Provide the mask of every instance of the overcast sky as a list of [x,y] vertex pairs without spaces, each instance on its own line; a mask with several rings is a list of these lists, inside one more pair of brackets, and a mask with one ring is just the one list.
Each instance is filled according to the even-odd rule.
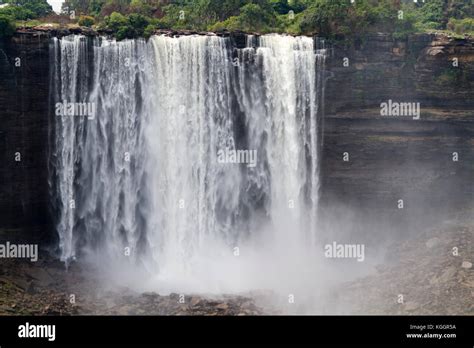
[[63,0],[48,0],[48,3],[52,5],[54,11],[56,12],[60,12],[62,3],[63,3]]

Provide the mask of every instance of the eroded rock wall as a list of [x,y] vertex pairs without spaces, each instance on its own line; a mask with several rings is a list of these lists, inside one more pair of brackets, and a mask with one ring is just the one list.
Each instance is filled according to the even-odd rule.
[[48,176],[47,163],[48,141],[49,59],[49,34],[37,32],[25,35],[17,34],[10,40],[0,40],[0,112],[1,116],[0,129],[0,154],[2,162],[0,169],[0,228],[21,228],[46,230],[41,226],[48,226],[50,222],[48,210]]
[[[367,234],[367,228],[376,231],[370,235],[386,239],[382,232],[390,234],[425,226],[427,222],[438,223],[466,210],[472,209],[474,198],[474,84],[474,48],[472,40],[456,40],[441,36],[427,35],[414,36],[405,41],[395,41],[388,35],[379,34],[368,39],[356,48],[348,49],[336,45],[328,62],[329,77],[326,90],[326,113],[324,121],[324,143],[322,161],[322,219],[329,221],[344,221],[345,228],[363,229],[339,232],[343,235],[352,234]],[[381,103],[390,101],[420,103],[420,118],[381,116]],[[404,204],[404,209],[397,209],[400,198]],[[456,152],[459,161],[453,161]]]
[[[470,40],[456,40],[441,36],[427,35],[414,36],[405,41],[395,41],[389,35],[379,34],[369,38],[349,49],[335,44],[327,61],[328,76],[325,105],[326,114],[323,121],[322,181],[321,190],[323,224],[336,215],[342,223],[341,213],[355,226],[359,220],[372,221],[374,228],[390,230],[387,225],[407,226],[421,215],[439,215],[459,208],[464,209],[473,201],[474,125],[473,120],[474,42]],[[0,42],[0,109],[1,113],[0,134],[0,155],[2,159],[0,170],[0,224],[1,228],[18,227],[42,230],[45,237],[52,234],[48,195],[49,103],[49,46],[51,36],[60,34],[48,30],[19,32],[10,40]],[[380,116],[380,103],[390,100],[402,102],[420,102],[421,116],[419,120]],[[245,35],[237,34],[232,37],[233,46],[240,47],[245,46]],[[395,209],[398,199],[404,199],[406,210]],[[459,154],[459,162],[452,161],[454,151]],[[19,152],[22,161],[15,161],[15,154]],[[21,66],[14,66],[17,58],[21,58]],[[349,154],[349,161],[342,160],[345,152]],[[348,58],[348,67],[343,66],[344,58]],[[457,57],[458,67],[452,66]]]

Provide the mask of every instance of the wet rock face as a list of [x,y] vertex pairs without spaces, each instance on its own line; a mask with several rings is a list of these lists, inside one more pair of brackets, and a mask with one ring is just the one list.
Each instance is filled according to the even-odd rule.
[[[55,29],[48,27],[40,27],[33,29],[20,29],[11,40],[0,39],[0,153],[2,164],[0,168],[0,227],[21,227],[31,235],[47,241],[55,236],[46,231],[53,231],[50,206],[48,175],[49,127],[49,104],[50,70],[49,47],[51,38],[75,34],[90,36],[109,34],[105,32],[99,33],[87,28],[67,29]],[[236,47],[245,46],[245,34],[224,32],[219,35],[232,37],[232,42]],[[188,31],[163,31],[158,34],[173,35],[190,35],[199,33]],[[45,232],[38,233],[38,229]]]
[[[460,206],[473,197],[472,185],[464,185],[471,176],[474,156],[472,142],[474,131],[472,112],[473,99],[474,49],[472,40],[455,40],[427,35],[415,36],[404,42],[394,41],[390,36],[380,34],[369,38],[349,50],[336,45],[331,49],[332,54],[327,60],[328,75],[325,104],[326,114],[323,124],[324,142],[321,159],[321,184],[322,209],[329,209],[331,205],[344,204],[352,209],[359,208],[371,212],[376,218],[384,208],[396,222],[400,217],[392,209],[395,198],[412,199],[411,207],[421,206],[427,202],[446,207],[452,206],[452,201],[446,200],[445,189],[449,188]],[[48,185],[49,103],[49,43],[52,36],[64,36],[72,32],[44,29],[19,31],[10,41],[0,41],[0,107],[2,119],[0,126],[0,152],[2,159],[0,170],[0,225],[6,227],[40,227],[40,231],[54,231],[50,224]],[[380,117],[380,103],[389,100],[421,102],[421,119],[417,121],[397,118]],[[236,48],[245,46],[246,38],[243,33],[219,33],[232,38],[231,42]],[[460,161],[455,163],[450,159],[454,151],[459,153]],[[184,35],[197,34],[191,32],[170,32],[166,35]],[[348,163],[342,160],[344,151],[351,157]],[[452,66],[453,58],[458,58],[458,70]],[[21,67],[15,67],[16,58],[21,58]],[[85,35],[98,35],[94,32],[80,32]],[[349,59],[347,68],[343,65],[345,57]],[[18,152],[22,161],[15,161]]]
[[474,104],[474,40],[451,38],[426,34],[409,37],[407,41],[396,41],[388,34],[378,34],[371,36],[355,47],[349,48],[335,44],[328,62],[329,78],[326,90],[326,110],[330,115],[342,111],[351,111],[374,107],[387,100],[419,101],[423,106],[438,107],[472,108]]
[[[321,169],[322,221],[328,225],[334,221],[334,217],[348,216],[346,224],[365,226],[358,232],[361,236],[369,229],[375,230],[374,237],[383,240],[389,235],[408,233],[430,219],[434,223],[451,212],[470,206],[474,198],[472,182],[474,153],[472,139],[474,135],[474,48],[472,40],[456,40],[441,36],[423,35],[414,36],[403,42],[394,41],[390,36],[381,34],[369,38],[358,47],[351,49],[335,46],[331,58],[327,60],[329,77],[326,87],[324,130],[324,141]],[[381,115],[381,103],[389,101],[419,103],[420,117],[417,121],[410,117],[389,117]],[[405,209],[398,209],[398,202],[402,198]],[[462,159],[454,160],[455,154],[462,155]]]
[[16,227],[47,226],[49,222],[48,205],[48,172],[47,167],[48,133],[49,64],[49,34],[36,33],[25,35],[17,35],[10,41],[0,40],[0,111],[1,115],[0,130],[0,153],[2,165],[0,167],[0,226],[5,227]]
[[433,39],[429,46],[423,49],[422,54],[415,64],[415,75],[416,79],[415,83],[418,93],[433,104],[455,108],[472,108],[474,104],[474,43],[465,39],[463,40],[450,40],[445,37],[441,37]]

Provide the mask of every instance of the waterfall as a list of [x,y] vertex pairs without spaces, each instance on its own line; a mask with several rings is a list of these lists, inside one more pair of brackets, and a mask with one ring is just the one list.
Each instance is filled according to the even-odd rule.
[[[325,49],[317,49],[312,38],[274,35],[248,36],[246,48],[233,49],[231,38],[198,35],[177,37],[155,36],[146,41],[142,39],[117,42],[109,39],[72,36],[53,40],[51,48],[54,115],[51,183],[58,223],[59,247],[62,261],[69,261],[89,251],[106,257],[127,259],[146,266],[147,270],[161,280],[192,278],[205,282],[212,278],[212,268],[250,248],[260,256],[262,248],[290,248],[296,253],[315,243],[319,182],[318,161],[319,129],[324,93],[324,73]],[[57,113],[60,105],[91,106],[92,114]]]
[[55,115],[55,180],[58,197],[58,229],[62,261],[74,258],[80,245],[91,245],[109,252],[121,252],[125,244],[134,250],[145,237],[147,204],[143,186],[146,174],[144,168],[146,157],[144,132],[147,104],[140,89],[150,84],[147,63],[143,58],[148,47],[143,40],[128,41],[117,44],[110,41],[97,39],[92,44],[83,36],[71,36],[60,40],[54,39],[55,79],[55,99],[57,103],[91,103],[95,109],[94,118],[63,116]]

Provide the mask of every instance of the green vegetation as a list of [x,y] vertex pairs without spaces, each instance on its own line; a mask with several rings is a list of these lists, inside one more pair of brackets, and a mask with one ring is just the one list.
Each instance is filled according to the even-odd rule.
[[467,73],[453,67],[451,67],[442,71],[435,79],[436,83],[440,86],[450,86],[460,88],[469,88],[470,81]]
[[16,29],[15,21],[25,21],[45,16],[49,14],[52,10],[51,6],[48,4],[47,0],[8,0],[2,2],[7,6],[0,8],[0,38],[12,36]]
[[12,18],[3,14],[0,14],[0,38],[3,37],[8,37],[12,36],[16,29],[15,24]]
[[[350,0],[66,0],[63,5],[63,13],[69,15],[73,14],[74,22],[82,26],[92,26],[112,30],[119,39],[151,35],[155,29],[166,29],[204,31],[220,31],[224,30],[266,33],[270,32],[311,35],[316,34],[338,40],[345,40],[352,42],[356,39],[361,39],[373,32],[390,32],[396,38],[403,39],[413,33],[437,30],[451,32],[456,35],[473,34],[474,6],[471,0],[420,0],[416,2],[412,0],[355,0],[353,4]],[[0,14],[19,20],[33,19],[48,14],[50,9],[45,0],[5,0],[12,5],[0,10]]]
[[447,26],[448,30],[450,30],[458,34],[467,33],[473,36],[474,36],[474,18],[469,18],[459,19],[451,18],[448,23]]
[[26,20],[30,19],[35,18],[35,16],[34,12],[25,8],[18,6],[7,6],[7,7],[0,9],[0,14],[10,17],[11,19],[18,20]]
[[8,10],[8,7],[13,7],[15,11],[21,12],[26,11],[32,16],[31,19],[45,16],[52,12],[52,8],[46,0],[8,0],[4,2],[10,5],[5,8]]
[[257,4],[249,3],[240,8],[240,12],[238,16],[232,16],[225,20],[209,26],[209,29],[214,31],[229,30],[240,30],[248,32],[254,31],[257,32],[264,32],[277,31],[277,15],[272,11],[267,11]]
[[150,35],[149,31],[150,31],[149,25],[150,23],[150,19],[141,14],[135,13],[125,16],[117,12],[113,12],[110,16],[105,16],[105,24],[108,28],[113,30],[116,34],[118,40],[121,40],[125,38],[133,38],[143,36],[145,36],[145,29],[147,29],[147,35]]
[[91,27],[94,23],[95,22],[94,17],[83,15],[81,16],[80,17],[78,23],[80,26]]

